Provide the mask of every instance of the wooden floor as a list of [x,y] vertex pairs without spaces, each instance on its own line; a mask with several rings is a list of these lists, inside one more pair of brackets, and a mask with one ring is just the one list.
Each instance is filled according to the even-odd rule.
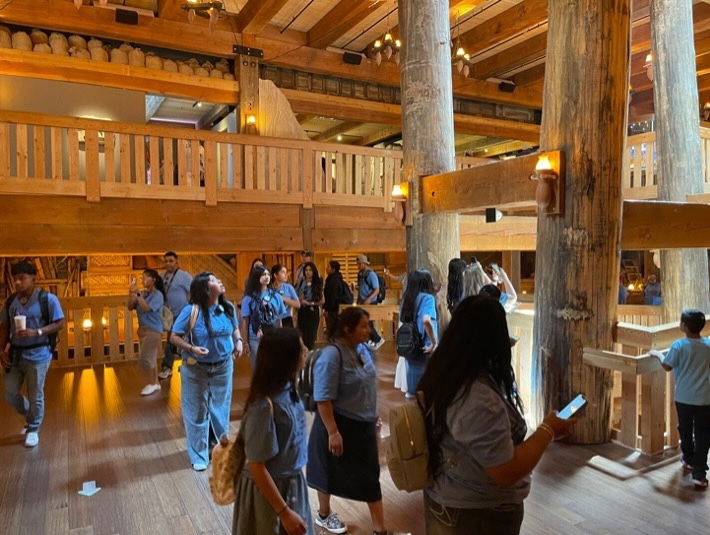
[[[217,507],[210,501],[206,473],[193,473],[187,461],[179,403],[179,376],[175,376],[157,397],[142,398],[137,394],[142,386],[138,372],[132,363],[72,371],[51,370],[47,384],[47,412],[39,446],[31,451],[23,447],[22,420],[2,402],[0,408],[0,535],[122,535],[162,533],[171,535],[230,534],[232,507]],[[532,495],[527,499],[523,534],[710,534],[710,495],[695,492],[675,461],[647,472],[626,469],[616,472],[626,478],[614,477],[590,466],[599,454],[614,459],[630,452],[611,445],[596,448],[578,447],[557,444],[552,446],[534,475]],[[420,493],[409,495],[395,490],[384,467],[382,478],[388,528],[423,535],[423,510]],[[387,434],[387,407],[403,398],[393,387],[394,359],[386,356],[381,357],[379,387],[383,434]],[[372,533],[367,510],[363,504],[334,501],[334,507],[354,534]],[[234,425],[245,397],[248,373],[246,361],[239,361],[235,383]],[[86,480],[95,480],[103,490],[91,498],[76,494]],[[649,462],[636,459],[640,466]]]

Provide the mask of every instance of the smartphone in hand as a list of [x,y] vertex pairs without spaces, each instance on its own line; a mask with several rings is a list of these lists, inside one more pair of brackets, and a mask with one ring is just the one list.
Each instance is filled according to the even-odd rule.
[[587,401],[583,394],[579,394],[568,404],[562,409],[558,413],[558,417],[561,419],[568,419],[575,415],[580,410],[587,404]]
[[490,264],[491,269],[497,274],[500,274],[500,268],[498,264],[497,263],[494,263]]

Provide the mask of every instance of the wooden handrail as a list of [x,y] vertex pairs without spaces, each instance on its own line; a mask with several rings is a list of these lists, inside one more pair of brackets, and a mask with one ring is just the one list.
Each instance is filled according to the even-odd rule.
[[[614,341],[621,344],[646,349],[660,349],[667,348],[675,340],[683,336],[682,332],[680,331],[678,321],[654,326],[644,326],[621,322],[617,324],[614,334]],[[701,334],[705,336],[710,335],[710,324],[707,323]]]
[[635,375],[642,375],[655,372],[662,369],[658,358],[647,353],[637,356],[585,347],[583,350],[583,359],[585,363],[593,366]]

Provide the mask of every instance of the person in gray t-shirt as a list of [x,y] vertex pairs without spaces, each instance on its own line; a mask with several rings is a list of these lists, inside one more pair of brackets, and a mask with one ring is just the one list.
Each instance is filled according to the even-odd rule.
[[[175,320],[181,311],[189,303],[190,287],[193,278],[189,273],[179,268],[178,263],[178,254],[172,251],[164,253],[165,271],[162,275],[166,296],[166,305],[171,311]],[[177,348],[169,342],[170,336],[168,333],[168,341],[165,345],[164,357],[161,365],[161,369],[158,375],[159,379],[163,380],[169,378],[172,374],[172,368],[177,352]]]
[[424,402],[425,421],[429,440],[429,467],[430,483],[424,490],[426,531],[438,535],[455,535],[477,533],[489,535],[518,534],[523,520],[523,501],[529,493],[531,472],[552,440],[565,435],[574,421],[561,419],[552,411],[535,432],[525,439],[527,429],[511,363],[511,351],[505,312],[499,301],[483,296],[472,296],[461,301],[455,309],[450,323],[428,364],[419,386]]

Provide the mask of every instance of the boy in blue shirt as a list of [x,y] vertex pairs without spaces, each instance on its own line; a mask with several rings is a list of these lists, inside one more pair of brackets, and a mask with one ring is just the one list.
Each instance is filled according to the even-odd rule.
[[[707,458],[710,447],[710,340],[703,338],[700,334],[705,325],[705,315],[701,310],[687,309],[681,313],[680,328],[687,338],[675,340],[665,357],[661,359],[662,367],[667,371],[673,371],[675,382],[675,401],[678,417],[678,429],[680,435],[683,467],[688,470],[692,470],[692,480],[697,490],[704,490],[708,488],[707,471]],[[660,358],[662,354],[654,350],[650,353]]]
[[[5,371],[5,399],[17,412],[25,417],[25,447],[35,447],[38,443],[38,432],[44,416],[44,382],[52,357],[54,335],[64,328],[64,315],[58,300],[54,295],[35,287],[36,267],[31,263],[24,260],[12,266],[11,271],[17,292],[6,300],[0,314],[0,361]],[[27,398],[20,392],[24,383],[26,387]]]

